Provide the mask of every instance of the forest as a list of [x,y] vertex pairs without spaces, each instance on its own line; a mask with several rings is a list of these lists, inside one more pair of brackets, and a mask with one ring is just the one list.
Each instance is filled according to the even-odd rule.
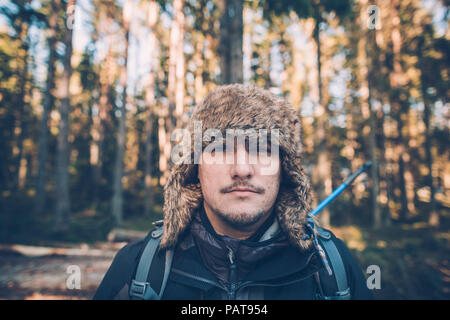
[[[253,84],[271,91],[289,102],[301,118],[304,149],[304,168],[312,184],[314,207],[368,160],[373,166],[319,214],[319,221],[347,243],[364,270],[370,265],[381,266],[382,286],[374,295],[387,299],[450,299],[450,168],[448,143],[450,122],[449,93],[449,0],[140,0],[1,0],[0,5],[0,208],[0,254],[9,245],[47,246],[105,242],[113,230],[150,231],[154,221],[162,218],[163,190],[171,165],[172,131],[186,125],[193,108],[216,86],[231,83]],[[0,276],[0,298],[23,297],[14,293],[17,285]],[[3,271],[8,265],[5,259],[0,265]]]

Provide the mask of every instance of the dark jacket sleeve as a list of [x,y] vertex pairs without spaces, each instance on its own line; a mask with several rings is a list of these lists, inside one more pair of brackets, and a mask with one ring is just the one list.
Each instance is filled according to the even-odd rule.
[[127,245],[120,250],[116,255],[111,265],[100,284],[93,298],[95,300],[111,300],[119,298],[119,292],[121,296],[124,292],[127,294],[128,285],[131,281],[136,269],[141,250],[142,250],[144,239],[143,239]]
[[366,280],[363,273],[361,268],[358,263],[342,240],[332,237],[339,251],[344,262],[351,292],[351,299],[358,300],[369,300],[374,299],[373,294],[367,287]]

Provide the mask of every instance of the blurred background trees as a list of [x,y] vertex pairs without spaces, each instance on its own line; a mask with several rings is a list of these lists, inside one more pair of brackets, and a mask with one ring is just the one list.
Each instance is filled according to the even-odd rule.
[[448,2],[436,0],[369,1],[365,0],[344,1],[132,0],[70,0],[1,1],[0,21],[0,241],[7,242],[45,239],[74,240],[100,240],[114,225],[148,230],[152,221],[161,217],[162,191],[170,167],[171,133],[186,124],[193,107],[212,89],[222,83],[245,82],[264,87],[289,100],[302,119],[305,151],[304,164],[313,185],[316,204],[338,186],[348,174],[370,159],[374,164],[368,178],[358,180],[322,214],[322,224],[334,226],[354,224],[379,229],[403,223],[411,225],[417,223],[444,230],[448,224],[450,202],[449,129],[449,59]]

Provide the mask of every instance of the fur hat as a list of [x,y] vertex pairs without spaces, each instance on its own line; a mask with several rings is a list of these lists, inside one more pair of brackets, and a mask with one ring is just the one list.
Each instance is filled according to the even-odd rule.
[[[307,214],[310,210],[311,195],[309,182],[301,165],[301,155],[302,149],[300,121],[294,109],[285,101],[266,90],[253,86],[238,84],[219,86],[209,93],[195,108],[187,126],[190,133],[194,133],[194,122],[202,122],[202,134],[209,128],[215,128],[223,132],[227,129],[265,129],[269,131],[273,129],[279,129],[279,151],[282,177],[279,191],[274,208],[279,224],[292,244],[302,249],[309,248],[311,240],[304,240],[305,226],[307,219]],[[197,165],[190,163],[179,163],[172,166],[166,185],[164,189],[164,231],[161,241],[161,247],[166,248],[175,246],[179,237],[189,225],[196,210],[202,205],[203,197],[200,184],[197,175]],[[189,157],[194,157],[194,144],[191,142],[191,153]]]

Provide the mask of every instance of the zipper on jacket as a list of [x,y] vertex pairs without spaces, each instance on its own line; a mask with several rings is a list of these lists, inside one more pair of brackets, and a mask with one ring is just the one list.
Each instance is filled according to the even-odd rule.
[[218,283],[202,277],[191,274],[175,268],[171,268],[173,269],[171,271],[182,276],[201,282],[212,285],[225,291],[228,292],[227,288],[223,286]]
[[[263,286],[274,287],[288,285],[301,281],[312,275],[310,274],[306,275],[300,278],[288,281],[276,283],[277,284],[264,282],[246,281],[240,284],[238,283],[237,278],[237,266],[235,262],[235,255],[231,248],[227,247],[228,251],[228,258],[230,262],[230,289],[214,281],[195,275],[186,272],[172,267],[171,271],[185,277],[190,278],[194,280],[212,285],[225,291],[229,299],[236,299],[236,295],[238,291],[246,287],[251,286]],[[311,259],[318,252],[313,252],[308,258],[307,265]]]
[[230,264],[230,270],[229,274],[230,288],[228,295],[229,300],[235,300],[236,298],[236,292],[238,288],[237,270],[237,266],[236,264],[234,251],[229,247],[227,247],[229,251],[228,252],[228,256]]

